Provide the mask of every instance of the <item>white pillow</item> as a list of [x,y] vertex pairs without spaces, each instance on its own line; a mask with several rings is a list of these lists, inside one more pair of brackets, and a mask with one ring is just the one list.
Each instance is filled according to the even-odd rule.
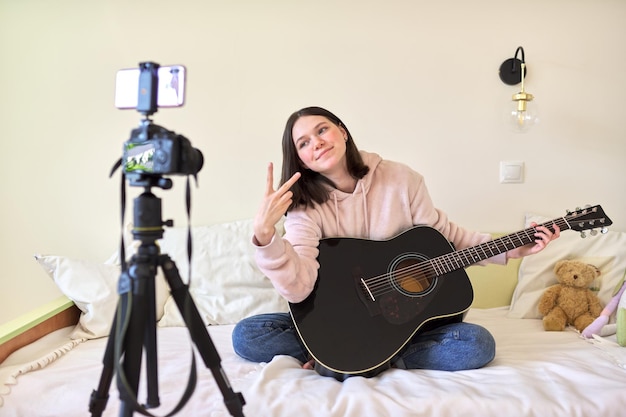
[[[557,283],[553,270],[555,263],[562,259],[575,259],[592,264],[600,269],[601,275],[593,287],[604,306],[610,301],[614,289],[626,270],[626,233],[609,230],[606,234],[591,236],[587,231],[587,237],[583,239],[578,232],[568,230],[562,232],[560,238],[552,242],[542,251],[536,254],[528,256],[522,259],[519,270],[518,283],[513,295],[508,317],[515,318],[541,318],[538,309],[539,299],[546,288]],[[553,219],[533,214],[527,214],[525,223],[528,228],[532,221],[540,224]]]
[[[254,248],[251,242],[253,231],[253,221],[249,219],[208,226],[192,228],[192,243],[193,247],[191,283],[189,291],[205,323],[211,325],[236,323],[243,318],[257,314],[272,312],[285,312],[289,310],[286,301],[276,292],[271,283],[259,270],[254,260]],[[167,228],[160,244],[162,253],[169,255],[174,261],[184,282],[188,282],[187,228]],[[174,299],[170,296],[165,304],[164,315],[159,322],[160,327],[185,325]],[[277,227],[277,232],[283,234],[282,220]]]
[[117,283],[120,273],[120,265],[108,264],[101,264],[59,256],[45,256],[35,255],[36,259],[65,295],[74,302],[81,311],[79,322],[71,335],[72,339],[86,338],[91,339],[110,335],[109,334],[118,299],[117,290]]
[[[85,338],[89,339],[108,336],[119,298],[117,287],[121,271],[119,263],[119,252],[115,252],[105,263],[99,263],[59,256],[47,255],[49,256],[35,255],[37,261],[54,281],[63,294],[73,301],[81,311],[79,322],[71,335],[72,339]],[[163,317],[165,303],[169,295],[169,289],[160,269],[155,278],[155,297],[156,317],[158,321]]]

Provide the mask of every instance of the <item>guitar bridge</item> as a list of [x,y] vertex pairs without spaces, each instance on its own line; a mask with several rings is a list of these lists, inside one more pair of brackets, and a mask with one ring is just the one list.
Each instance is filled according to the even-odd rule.
[[362,277],[360,280],[363,286],[369,295],[372,301],[376,301],[373,295],[368,286]]
[[355,292],[359,300],[366,309],[370,317],[374,317],[381,314],[379,303],[375,296],[374,297],[373,289],[370,289],[365,279],[361,278],[360,272],[358,275],[354,275],[352,278]]

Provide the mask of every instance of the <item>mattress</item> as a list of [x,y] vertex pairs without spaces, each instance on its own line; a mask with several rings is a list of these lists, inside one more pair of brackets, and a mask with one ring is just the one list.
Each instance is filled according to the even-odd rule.
[[[222,360],[221,366],[234,391],[242,393],[246,403],[242,409],[245,416],[333,417],[430,416],[446,417],[459,416],[591,416],[616,417],[626,415],[626,348],[620,347],[612,337],[587,340],[571,329],[561,332],[544,332],[540,320],[506,318],[508,307],[491,309],[471,309],[465,320],[482,325],[492,332],[497,342],[496,359],[483,369],[455,372],[391,369],[373,378],[354,377],[340,382],[301,368],[301,364],[289,357],[279,356],[269,363],[252,363],[237,357],[232,350],[230,338],[233,325],[208,326],[209,333]],[[102,361],[107,339],[103,338],[86,341],[69,341],[66,327],[14,353],[0,366],[0,416],[89,416],[88,405],[92,390],[97,388],[102,370]],[[165,415],[176,405],[187,383],[193,346],[186,327],[167,327],[158,329],[159,388],[161,407],[149,411],[158,415]],[[229,416],[223,397],[212,375],[197,353],[198,383],[189,403],[177,414],[187,416]],[[102,415],[111,416],[118,415],[120,406],[115,381],[111,384],[110,399]],[[139,400],[145,402],[145,378],[142,373]]]

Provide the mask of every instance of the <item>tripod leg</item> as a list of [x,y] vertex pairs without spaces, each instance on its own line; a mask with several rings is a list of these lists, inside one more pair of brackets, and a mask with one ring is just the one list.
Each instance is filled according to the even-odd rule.
[[[156,303],[155,282],[153,278],[146,282],[146,294],[148,303],[147,308],[147,324],[145,327],[145,339],[144,344],[146,357],[147,391],[147,395],[146,408],[155,408],[160,405],[160,401],[158,391],[158,362],[157,358],[156,313]],[[151,323],[153,325],[147,325]]]
[[[93,390],[90,398],[89,407],[89,411],[93,417],[100,417],[106,407],[109,396],[109,391],[114,372],[114,346],[116,338],[117,324],[117,319],[122,306],[121,299],[118,303],[118,307],[114,316],[103,359],[103,369],[97,390]],[[122,311],[122,316],[125,314]]]
[[148,332],[144,330],[147,315],[142,307],[145,296],[145,288],[142,282],[133,286],[128,273],[124,272],[120,278],[121,294],[113,321],[103,360],[103,370],[98,389],[93,391],[90,400],[89,410],[93,416],[101,416],[107,402],[111,382],[117,366],[116,361],[122,358],[124,373],[118,373],[117,380],[121,401],[120,416],[131,416],[136,402],[135,398],[138,387],[142,353],[143,339]]
[[173,297],[190,333],[192,339],[202,357],[205,364],[211,371],[217,384],[221,391],[224,398],[224,402],[231,415],[235,417],[243,417],[243,413],[242,409],[245,401],[241,393],[234,392],[221,367],[221,359],[210,337],[202,319],[189,293],[188,288],[183,282],[176,266],[169,256],[165,255],[159,255],[159,263],[168,282]]
[[[160,406],[158,394],[158,366],[156,340],[155,278],[158,265],[158,247],[151,245],[140,247],[137,254],[131,259],[131,265],[128,271],[131,278],[132,288],[132,305],[128,327],[124,334],[124,344],[123,373],[118,373],[118,386],[122,404],[120,416],[131,416],[134,409],[140,411],[140,407],[151,408]],[[137,394],[142,361],[143,348],[146,353],[147,390],[148,394],[146,405],[142,407],[137,401]]]
[[[141,295],[133,294],[128,326],[123,337],[122,347],[123,351],[123,373],[118,372],[117,377],[117,382],[121,403],[120,412],[120,416],[128,417],[132,416],[135,406],[137,395],[140,374],[144,340],[145,333],[144,328],[146,321],[146,314],[142,307],[142,301],[143,297]],[[125,297],[131,297],[128,293]]]
[[[160,403],[158,396],[158,366],[156,344],[155,276],[158,263],[158,255],[136,255],[131,259],[129,269],[123,272],[118,283],[120,295],[118,306],[113,322],[103,361],[103,371],[98,389],[92,392],[89,409],[93,416],[101,416],[108,399],[108,394],[113,376],[117,370],[117,384],[121,403],[120,416],[130,417],[134,411],[146,408],[158,407]],[[144,348],[146,353],[146,366],[148,399],[145,407],[138,404],[137,397],[142,361],[142,355]],[[156,246],[145,251],[157,250]]]

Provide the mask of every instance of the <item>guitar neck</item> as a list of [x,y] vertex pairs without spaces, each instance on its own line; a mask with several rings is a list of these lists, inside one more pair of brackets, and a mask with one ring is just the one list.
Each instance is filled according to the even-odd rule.
[[530,228],[486,242],[482,244],[458,251],[449,253],[429,260],[434,275],[439,276],[468,266],[524,245],[534,243],[536,239],[537,227],[543,226],[552,230],[554,225],[558,226],[561,231],[572,229],[581,232],[588,229],[601,228],[602,233],[607,233],[607,227],[613,223],[607,216],[601,206],[597,205],[592,207],[577,210],[573,212],[569,212],[566,216],[552,220]]
[[492,240],[484,243],[458,251],[452,252],[429,260],[436,276],[443,275],[456,270],[464,268],[497,255],[522,246],[535,242],[536,239],[537,227],[544,226],[554,231],[553,225],[555,224],[559,227],[561,231],[571,229],[570,225],[565,218],[560,218],[498,238]]

